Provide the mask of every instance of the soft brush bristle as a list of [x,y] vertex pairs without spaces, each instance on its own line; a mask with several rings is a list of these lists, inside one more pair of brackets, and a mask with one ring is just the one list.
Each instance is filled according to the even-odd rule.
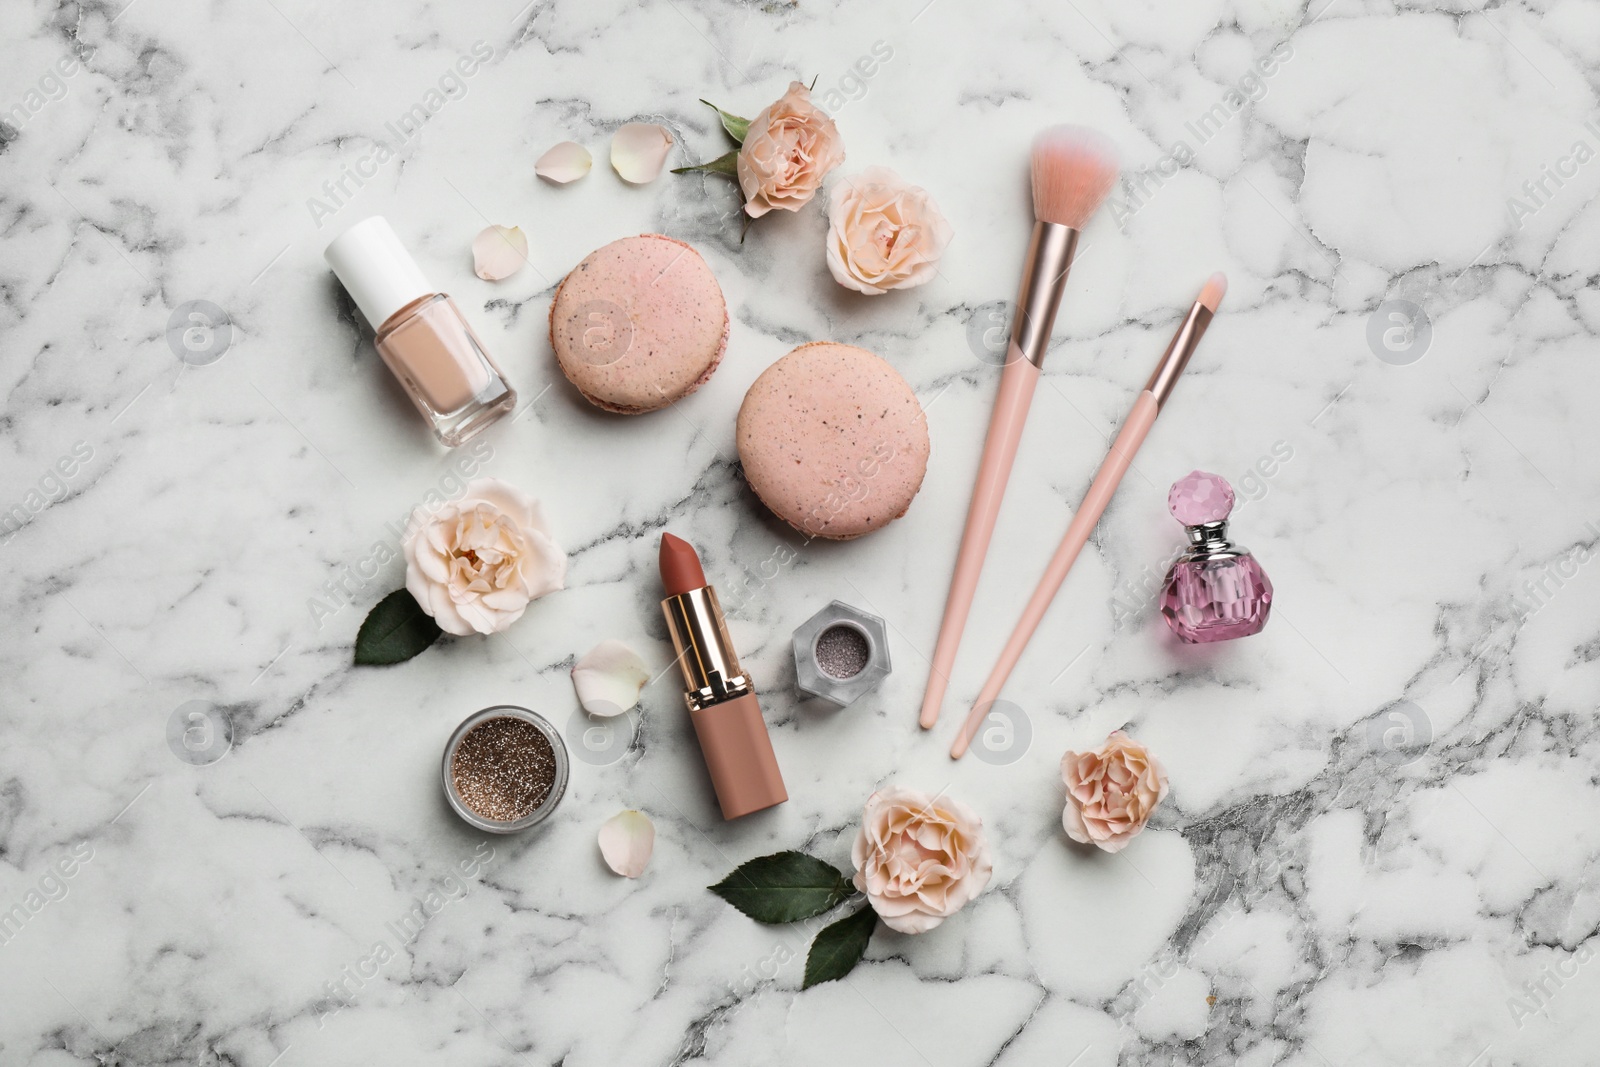
[[1118,177],[1119,169],[1115,148],[1109,138],[1097,131],[1081,126],[1061,125],[1044,129],[1034,141],[1031,162],[1034,211],[1039,220],[1082,229],[1108,196]]

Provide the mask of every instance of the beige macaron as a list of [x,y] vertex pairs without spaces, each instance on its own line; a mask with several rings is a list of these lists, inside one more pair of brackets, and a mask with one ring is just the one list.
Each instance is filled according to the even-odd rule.
[[615,240],[587,256],[559,285],[549,313],[550,341],[563,372],[589,402],[608,411],[632,415],[662,408],[693,392],[711,376],[723,357],[730,323],[722,291],[705,260],[688,244],[660,235],[643,235]]
[[747,481],[766,507],[803,534],[838,540],[853,539],[882,527],[904,513],[921,487],[931,450],[924,412],[910,386],[889,363],[861,347],[816,341],[794,349],[760,375],[745,396],[737,420],[737,446]]

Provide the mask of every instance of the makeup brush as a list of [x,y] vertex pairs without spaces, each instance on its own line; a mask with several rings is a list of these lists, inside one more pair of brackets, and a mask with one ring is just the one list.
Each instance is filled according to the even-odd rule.
[[1134,404],[1023,613],[951,749],[952,758],[960,758],[997,697],[1112,496],[1204,334],[1226,291],[1226,277],[1219,271],[1207,281]]
[[1064,125],[1047,128],[1036,137],[1031,154],[1032,198],[1036,219],[1026,258],[996,404],[992,414],[934,655],[919,721],[924,730],[936,722],[984,562],[1081,231],[1109,194],[1119,174],[1114,145],[1101,133],[1084,127]]

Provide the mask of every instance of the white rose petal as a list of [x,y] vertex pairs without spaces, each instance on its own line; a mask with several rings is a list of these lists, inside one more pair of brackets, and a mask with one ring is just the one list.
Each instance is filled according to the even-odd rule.
[[658,177],[662,171],[668,153],[674,142],[671,134],[666,128],[656,124],[628,123],[620,127],[613,136],[611,144],[611,161],[614,168],[623,179],[634,184],[648,183]]
[[630,878],[637,878],[643,873],[652,855],[655,838],[654,826],[650,819],[642,813],[634,810],[625,810],[603,823],[598,835],[599,847],[608,866],[617,874]]
[[508,227],[492,225],[480,232],[474,240],[472,246],[475,273],[484,280],[497,281],[516,273],[527,261],[528,244],[526,236],[518,227]]
[[406,589],[445,632],[457,635],[500,632],[521,617],[531,601],[564,587],[566,556],[553,539],[537,502],[512,485],[489,477],[469,483],[458,500],[435,507],[424,505],[414,510],[402,545],[407,564]]
[[651,676],[643,660],[631,647],[617,640],[605,640],[585,654],[572,669],[572,678],[580,704],[588,714],[603,717],[610,717],[622,714],[636,706],[640,692]]
[[554,183],[565,184],[586,176],[592,168],[592,156],[585,147],[575,142],[567,141],[555,145],[540,157],[535,164],[536,175]]

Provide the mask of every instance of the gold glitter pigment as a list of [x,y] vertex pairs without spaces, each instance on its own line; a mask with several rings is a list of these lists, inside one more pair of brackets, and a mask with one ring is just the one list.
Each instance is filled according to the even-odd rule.
[[557,776],[556,758],[550,740],[535,725],[513,717],[496,717],[475,726],[461,739],[451,763],[452,783],[464,804],[484,819],[507,822],[522,819],[536,810],[548,799]]

